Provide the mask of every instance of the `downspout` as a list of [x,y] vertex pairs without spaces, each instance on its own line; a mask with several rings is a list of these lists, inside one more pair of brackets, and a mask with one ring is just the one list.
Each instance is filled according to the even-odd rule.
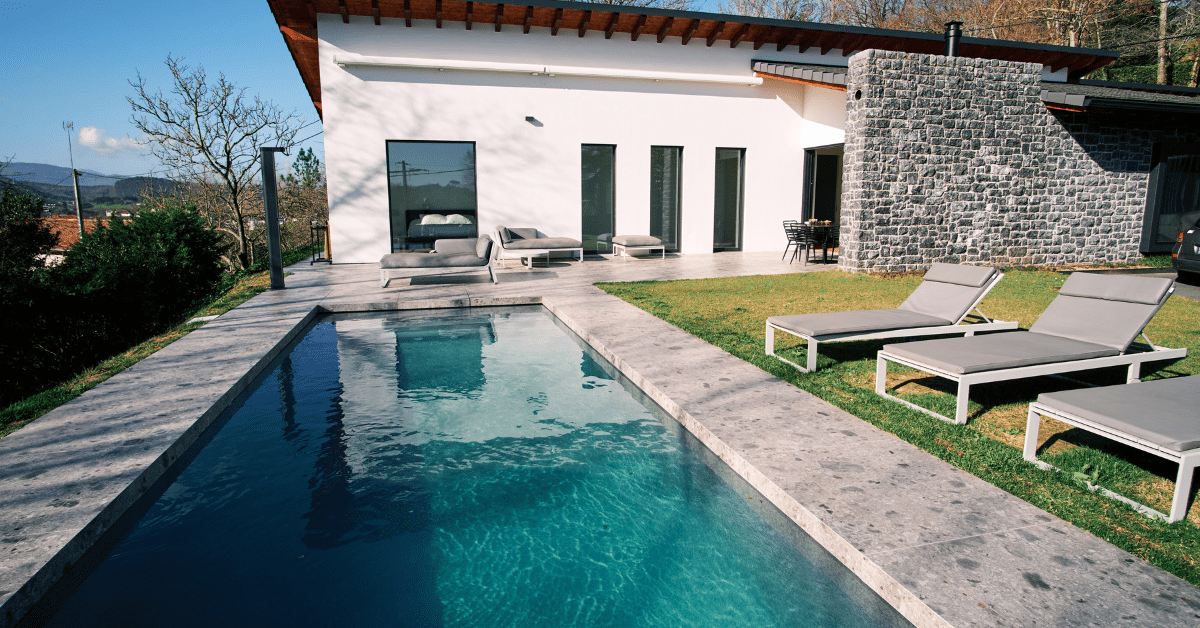
[[946,30],[944,34],[945,42],[945,56],[950,57],[959,57],[959,46],[962,34],[961,27],[963,23],[958,21],[945,22]]

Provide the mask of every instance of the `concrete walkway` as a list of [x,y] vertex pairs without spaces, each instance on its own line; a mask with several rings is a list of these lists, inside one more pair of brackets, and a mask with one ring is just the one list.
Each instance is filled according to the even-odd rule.
[[287,290],[264,293],[0,442],[0,626],[12,625],[182,453],[317,312],[543,303],[692,431],[737,472],[918,626],[974,626],[1195,625],[1200,622],[1200,590],[670,325],[591,286],[594,282],[695,278],[824,270],[831,267],[788,265],[776,253],[722,254],[628,261],[590,259],[581,264],[558,262],[548,268],[500,270],[500,285],[492,285],[482,271],[394,280],[387,290],[378,288],[378,271],[373,265],[293,266]]

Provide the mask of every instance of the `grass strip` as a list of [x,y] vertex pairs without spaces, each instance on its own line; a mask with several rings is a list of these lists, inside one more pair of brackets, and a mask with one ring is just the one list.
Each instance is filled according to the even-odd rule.
[[[202,326],[204,322],[190,323],[184,322],[168,331],[153,337],[97,365],[54,387],[16,402],[0,410],[0,439],[5,437],[25,425],[64,404]],[[270,287],[269,271],[256,268],[229,277],[230,288],[186,318],[188,320],[202,316],[220,315],[242,304]],[[283,252],[283,265],[287,266],[306,259],[311,253],[311,247],[305,246]]]
[[[821,344],[817,373],[802,373],[764,353],[764,322],[768,316],[896,307],[921,281],[918,274],[884,276],[831,272],[696,280],[602,283],[598,287],[1002,489],[1196,585],[1200,585],[1200,510],[1194,507],[1188,519],[1172,524],[1147,518],[1124,505],[1089,491],[1071,472],[1097,474],[1096,483],[1164,512],[1169,509],[1176,465],[1056,422],[1042,427],[1042,458],[1065,470],[1066,474],[1042,470],[1023,461],[1021,449],[1028,404],[1043,392],[1079,386],[1047,377],[973,386],[968,426],[948,424],[874,394],[875,354],[883,345],[904,339]],[[1189,348],[1189,356],[1181,361],[1152,363],[1143,369],[1143,380],[1200,373],[1200,303],[1173,296],[1146,330],[1157,345]],[[1016,320],[1027,329],[1055,296],[1066,276],[1049,271],[1017,271],[1009,272],[980,306],[985,314],[1001,320]],[[954,412],[954,385],[915,370],[889,368],[891,393],[943,414]],[[798,339],[777,335],[777,354],[803,365],[806,351]],[[1123,383],[1123,368],[1086,372],[1077,378],[1100,385]]]

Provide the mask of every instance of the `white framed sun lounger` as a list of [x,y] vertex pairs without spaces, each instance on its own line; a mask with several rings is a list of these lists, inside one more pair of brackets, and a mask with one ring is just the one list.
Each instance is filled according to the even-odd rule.
[[[980,384],[1126,365],[1128,383],[1139,381],[1141,365],[1146,362],[1186,358],[1187,348],[1173,349],[1154,345],[1144,333],[1145,327],[1174,291],[1173,280],[1160,278],[1074,273],[1062,287],[1059,294],[1029,331],[1020,331],[970,338],[955,338],[887,345],[877,353],[876,393],[936,418],[958,424],[966,424],[970,386]],[[887,362],[893,362],[947,379],[957,384],[955,416],[950,418],[887,393]],[[1136,346],[1132,343],[1139,335],[1146,340],[1146,346]]]
[[[1004,275],[991,267],[985,267],[935,263],[926,274],[923,282],[898,308],[891,310],[871,310],[771,317],[766,320],[765,353],[803,372],[816,372],[819,347],[820,343],[908,337],[963,334],[972,337],[976,332],[1012,330],[1018,327],[1017,321],[997,321],[990,319],[979,310],[979,304]],[[775,334],[776,330],[808,341],[806,366],[799,365],[775,354]],[[973,310],[984,322],[962,324]]]
[[1194,419],[1200,403],[1200,375],[1140,383],[1042,394],[1029,408],[1023,452],[1024,459],[1044,469],[1063,471],[1037,458],[1038,437],[1042,416],[1053,419],[1179,464],[1170,513],[1165,514],[1104,488],[1087,483],[1089,488],[1121,502],[1150,517],[1166,519],[1170,524],[1186,517],[1195,467],[1200,466],[1200,423]]

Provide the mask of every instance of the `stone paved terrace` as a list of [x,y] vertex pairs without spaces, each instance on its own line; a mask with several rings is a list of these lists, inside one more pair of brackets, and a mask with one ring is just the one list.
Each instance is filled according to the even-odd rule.
[[387,290],[380,288],[375,265],[292,266],[287,290],[264,293],[0,442],[0,626],[10,626],[186,448],[318,310],[341,311],[543,303],[682,422],[734,469],[918,626],[1190,626],[1200,624],[1200,590],[776,378],[591,286],[595,281],[694,278],[825,270],[832,266],[786,264],[777,253],[726,253],[623,262],[596,258],[527,271],[518,267],[499,271],[500,285],[491,285],[482,271],[394,280]]

